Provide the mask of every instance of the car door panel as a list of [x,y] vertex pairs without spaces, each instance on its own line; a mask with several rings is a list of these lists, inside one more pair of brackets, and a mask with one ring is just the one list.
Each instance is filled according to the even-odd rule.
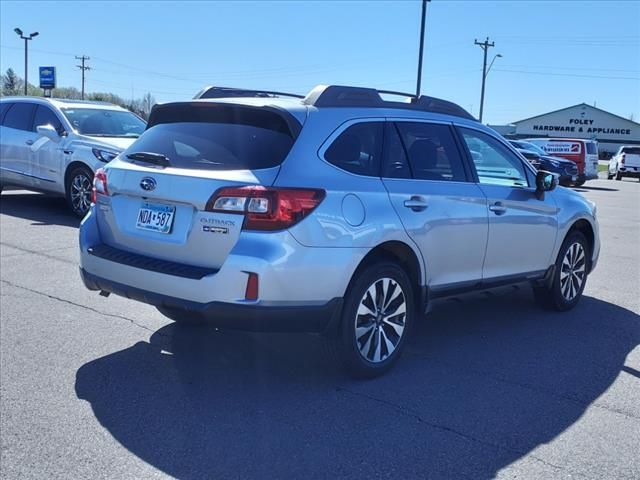
[[16,102],[8,109],[3,120],[1,140],[2,148],[0,155],[0,165],[4,183],[24,187],[31,187],[33,183],[32,177],[31,154],[31,147],[36,139],[31,129],[31,124],[34,106],[26,102]]
[[[414,240],[421,252],[425,263],[427,284],[432,289],[481,280],[483,263],[488,233],[488,221],[486,197],[477,184],[465,180],[461,157],[448,124],[440,124],[398,121],[399,128],[395,123],[388,122],[385,138],[385,155],[382,179],[392,204],[409,236]],[[427,178],[439,178],[434,181]]]
[[551,195],[546,195],[544,200],[538,200],[533,189],[490,185],[480,185],[488,200],[489,220],[489,232],[483,278],[488,279],[544,271],[553,263],[550,255],[553,250],[558,229],[557,208]]
[[552,195],[547,195],[541,199],[536,194],[533,175],[520,157],[502,141],[485,132],[470,128],[458,128],[460,136],[476,173],[479,187],[486,196],[489,226],[487,246],[483,269],[483,281],[490,281],[497,278],[519,276],[545,271],[554,261],[550,258],[554,247],[558,230],[557,207]]

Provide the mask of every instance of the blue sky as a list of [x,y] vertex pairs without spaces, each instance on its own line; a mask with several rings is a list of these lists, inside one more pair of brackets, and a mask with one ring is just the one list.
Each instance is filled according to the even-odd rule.
[[[127,98],[151,92],[159,102],[189,98],[205,84],[282,90],[305,93],[318,83],[350,84],[406,91],[414,91],[421,1],[359,1],[161,2],[153,1],[107,2],[37,2],[1,0],[0,5],[0,69],[12,67],[23,77],[23,43],[12,30],[17,26],[26,32],[39,31],[41,35],[30,42],[29,79],[37,80],[37,65],[56,65],[59,86],[80,86],[80,73],[73,55],[89,55],[92,69],[87,75],[87,91],[109,91]],[[488,36],[497,45],[490,50],[490,56],[501,53],[488,77],[484,121],[491,123],[506,123],[585,101],[622,116],[640,120],[640,1],[551,1],[459,1],[433,0],[428,6],[423,93],[452,100],[478,115],[482,59],[482,50],[473,43]]]

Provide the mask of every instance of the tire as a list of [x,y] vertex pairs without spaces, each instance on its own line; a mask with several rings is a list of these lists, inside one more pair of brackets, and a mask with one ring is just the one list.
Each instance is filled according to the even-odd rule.
[[73,213],[78,217],[83,218],[89,210],[91,197],[91,192],[93,180],[93,172],[87,167],[81,166],[73,169],[67,177],[65,187],[66,199],[69,206]]
[[621,181],[623,177],[622,173],[621,172],[617,172],[616,176],[615,177],[616,181]]
[[576,187],[578,187],[584,185],[584,184],[586,180],[580,180],[574,183],[575,188]]
[[548,309],[559,311],[567,311],[575,307],[581,297],[586,284],[591,253],[585,236],[580,231],[574,231],[569,233],[562,245],[557,258],[552,282],[550,286],[534,288],[534,294],[537,302]]
[[155,307],[162,315],[179,324],[190,325],[200,325],[204,323],[202,317],[195,312],[183,309],[168,307]]
[[613,174],[609,174],[608,172],[607,177],[608,178],[606,179],[611,180],[615,177],[614,176]]
[[[344,366],[351,376],[358,378],[372,378],[381,375],[389,370],[399,358],[412,328],[416,313],[413,288],[407,273],[398,265],[390,261],[382,261],[364,268],[353,280],[346,294],[341,321],[337,335],[327,340],[333,344],[332,350],[337,353]],[[379,313],[380,302],[387,302],[386,309]]]

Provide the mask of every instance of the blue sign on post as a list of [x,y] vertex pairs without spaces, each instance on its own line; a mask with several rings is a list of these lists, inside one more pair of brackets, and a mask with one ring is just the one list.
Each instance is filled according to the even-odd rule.
[[45,89],[51,89],[56,88],[56,67],[39,67],[40,88]]

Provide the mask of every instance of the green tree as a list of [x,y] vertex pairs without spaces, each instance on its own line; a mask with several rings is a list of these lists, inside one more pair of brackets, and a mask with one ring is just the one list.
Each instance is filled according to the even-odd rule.
[[20,78],[16,74],[12,68],[7,68],[6,74],[2,75],[2,88],[1,94],[6,96],[19,94],[23,84]]

